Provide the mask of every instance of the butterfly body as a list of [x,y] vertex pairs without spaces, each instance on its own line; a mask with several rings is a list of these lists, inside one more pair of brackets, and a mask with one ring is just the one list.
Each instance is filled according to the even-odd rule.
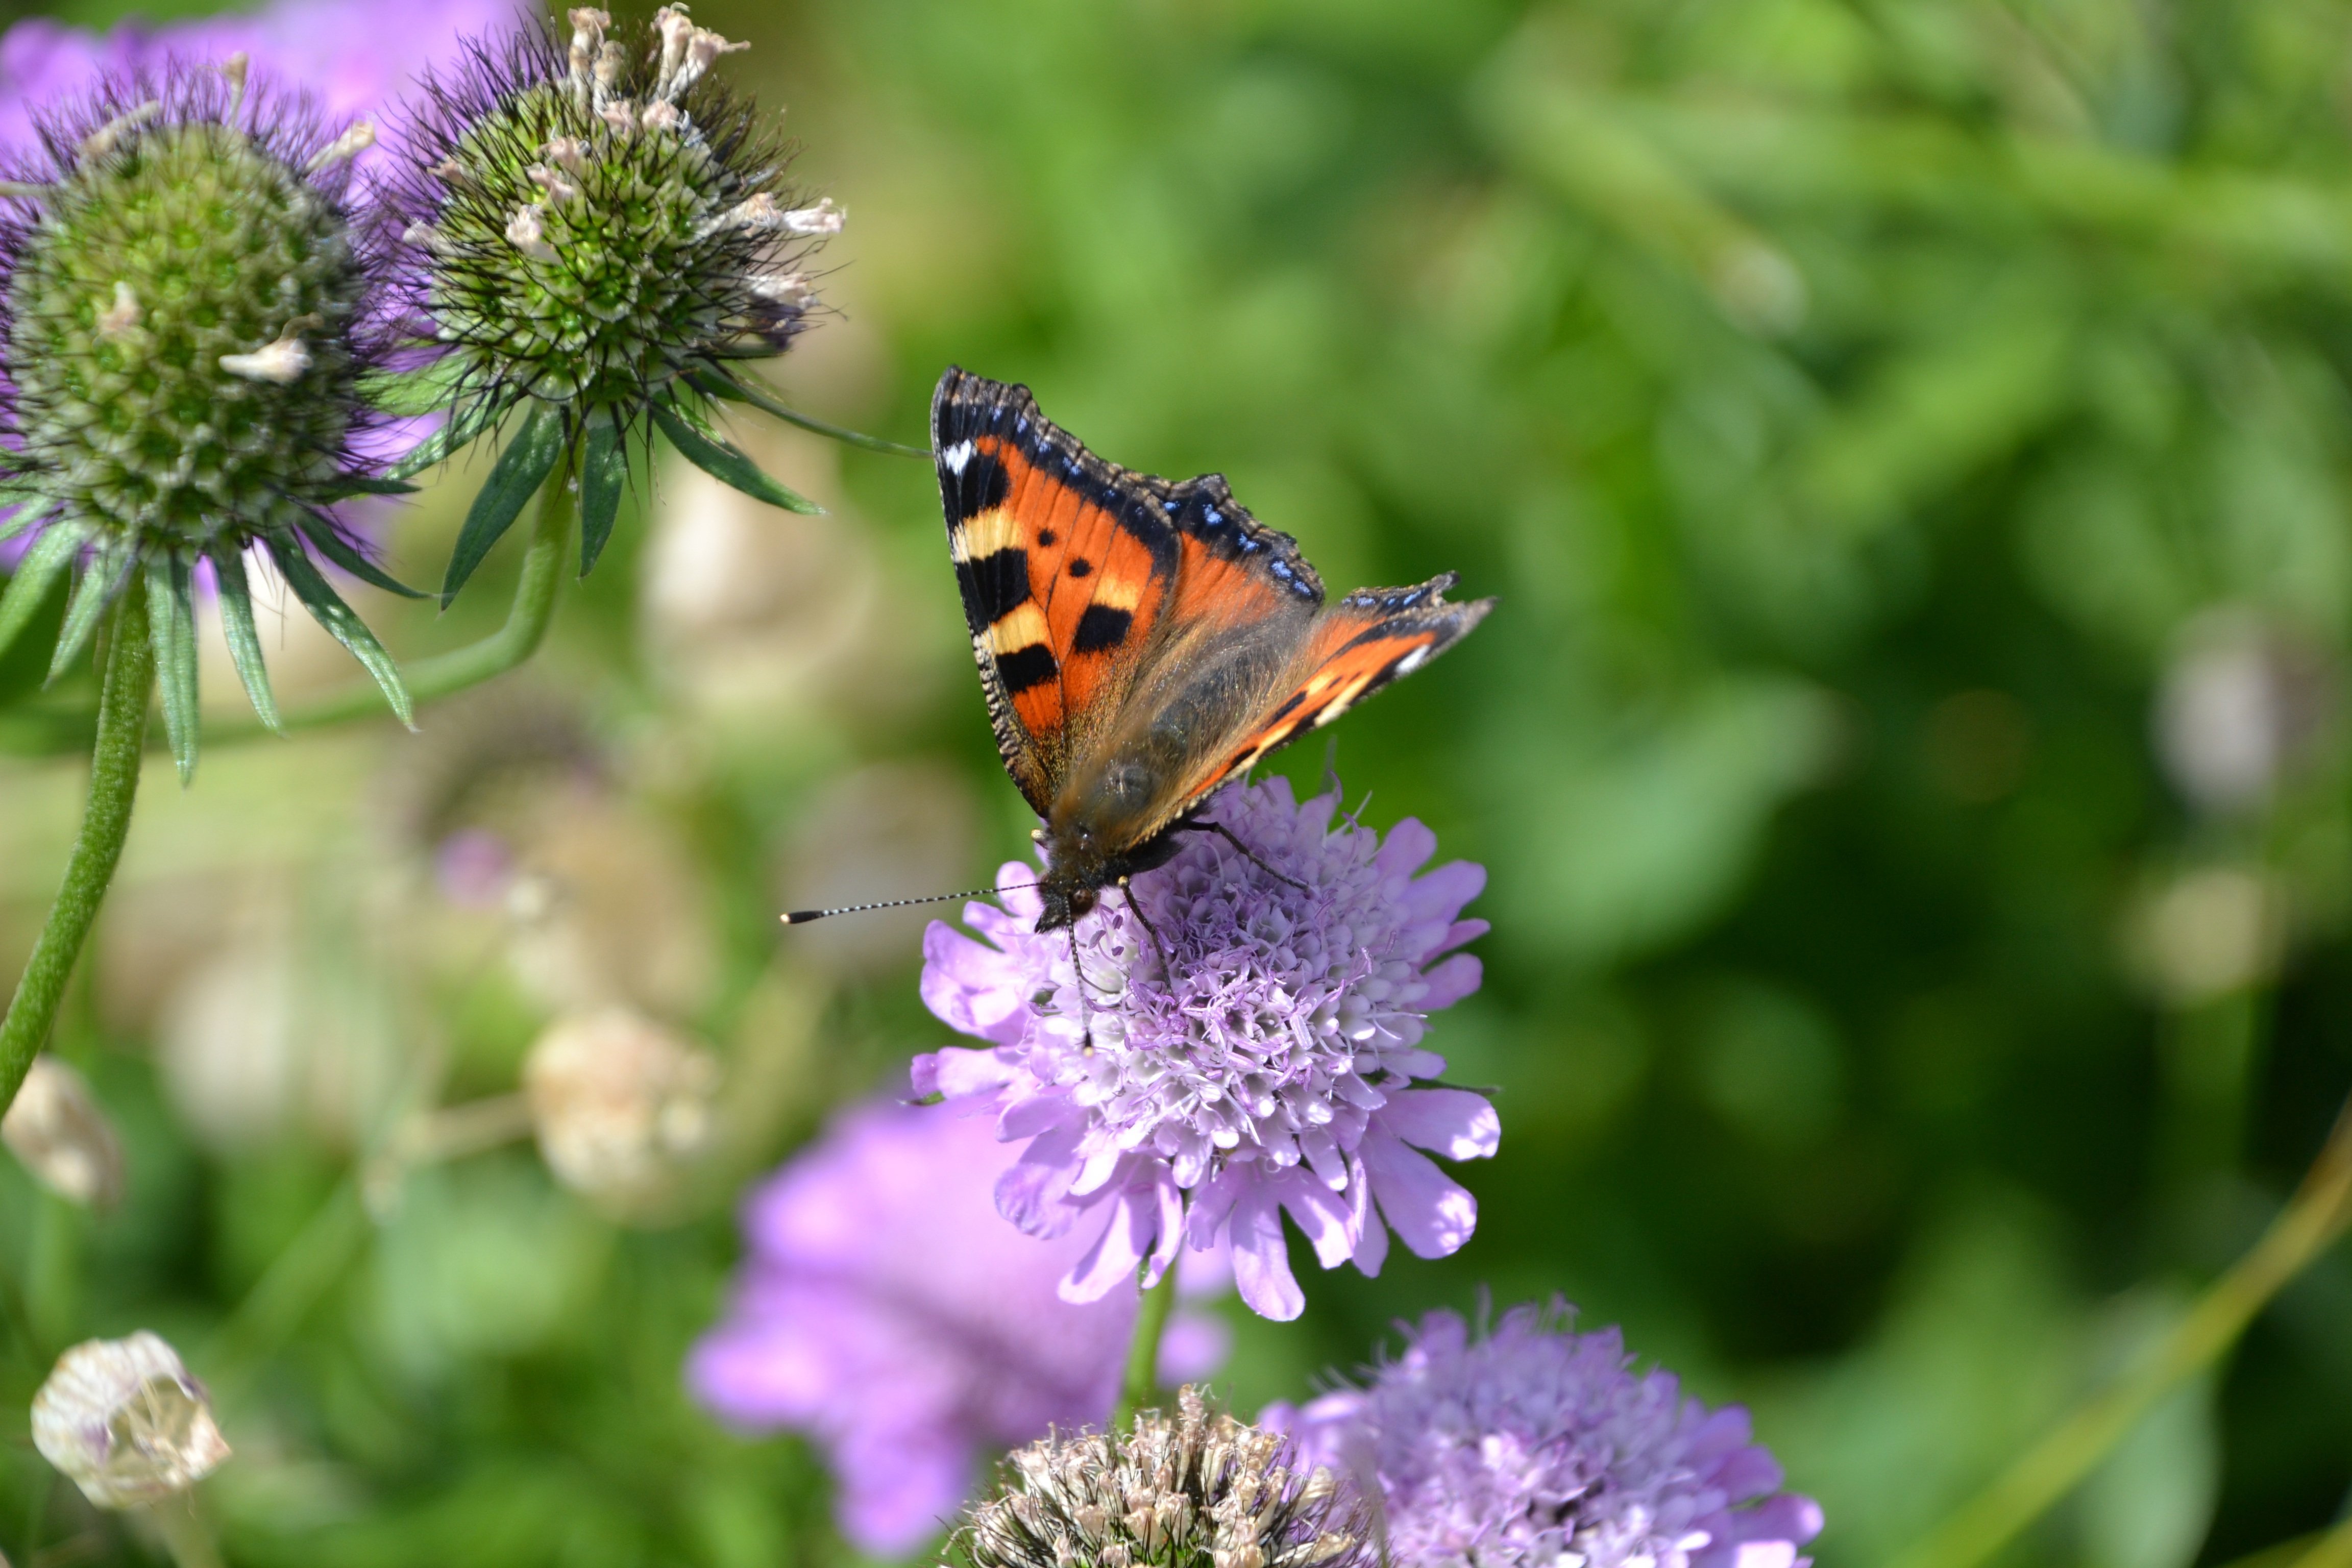
[[1045,822],[1044,931],[1066,925],[1093,907],[1101,889],[1167,860],[1193,813],[1218,784],[1449,647],[1480,620],[1494,602],[1446,603],[1452,574],[1410,588],[1360,590],[1332,605],[1291,538],[1256,522],[1215,474],[1175,483],[1108,464],[1042,416],[1027,389],[949,370],[934,395],[932,434],[950,547],[999,749],[1016,784]]

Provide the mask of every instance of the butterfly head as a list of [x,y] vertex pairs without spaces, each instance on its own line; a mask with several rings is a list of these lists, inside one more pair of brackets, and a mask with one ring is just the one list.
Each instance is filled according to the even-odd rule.
[[1097,907],[1100,888],[1112,879],[1111,867],[1097,835],[1086,826],[1065,826],[1054,831],[1037,829],[1033,837],[1046,849],[1047,868],[1037,885],[1044,909],[1034,930],[1044,931],[1066,928]]

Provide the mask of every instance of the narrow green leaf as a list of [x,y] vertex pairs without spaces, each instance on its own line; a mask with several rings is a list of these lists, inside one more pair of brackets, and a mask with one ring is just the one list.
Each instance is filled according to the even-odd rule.
[[928,448],[912,447],[862,434],[811,416],[789,407],[755,382],[741,380],[722,373],[692,373],[686,378],[696,390],[711,397],[744,403],[800,427],[845,444],[885,454],[927,459],[932,455]]
[[0,591],[0,651],[5,651],[29,621],[61,573],[67,571],[88,535],[86,529],[70,524],[55,524],[40,533],[21,559],[5,591]]
[[615,521],[627,474],[627,457],[625,432],[615,418],[597,418],[593,422],[586,437],[581,477],[582,497],[581,576],[592,572],[608,540]]
[[101,546],[85,564],[67,608],[46,679],[54,681],[72,665],[89,642],[104,608],[123,587],[134,563],[136,550],[127,542]]
[[297,526],[305,539],[333,564],[371,585],[406,598],[421,599],[432,596],[400,582],[373,563],[334,525],[331,518],[315,517]]
[[331,500],[361,495],[397,496],[415,493],[419,488],[401,480],[358,474],[345,474],[323,489],[321,499]]
[[336,593],[309,558],[299,539],[289,532],[269,536],[264,543],[292,591],[325,629],[355,656],[375,679],[394,711],[406,728],[415,729],[412,703],[394,662],[362,621]]
[[7,516],[0,518],[0,542],[40,523],[49,515],[52,497],[27,479],[0,481],[0,506],[11,509]]
[[216,573],[225,637],[231,658],[254,710],[264,726],[274,732],[283,732],[264,658],[252,605],[249,584],[241,551],[230,545],[209,552]]
[[394,416],[415,417],[448,406],[457,397],[470,363],[463,356],[448,353],[425,364],[399,372],[376,372],[361,378],[359,393],[370,405]]
[[495,425],[511,405],[511,401],[502,402],[486,398],[463,405],[453,412],[444,426],[385,470],[383,479],[406,479],[440,463]]
[[155,658],[157,689],[170,745],[182,784],[189,783],[195,768],[199,731],[197,658],[194,633],[192,573],[187,560],[171,552],[151,556],[146,568],[150,638]]
[[446,606],[554,468],[563,448],[562,419],[555,408],[543,403],[535,403],[529,416],[504,450],[469,510],[445,575],[440,603]]
[[823,509],[771,479],[748,457],[725,442],[716,440],[695,428],[674,406],[657,402],[651,406],[654,417],[670,441],[690,461],[709,474],[748,495],[789,511],[812,514],[821,513]]

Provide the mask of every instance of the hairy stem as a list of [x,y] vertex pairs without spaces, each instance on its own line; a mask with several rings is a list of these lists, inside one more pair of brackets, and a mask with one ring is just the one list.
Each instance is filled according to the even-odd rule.
[[1924,1540],[1898,1558],[1896,1568],[1972,1568],[1993,1555],[2082,1481],[2162,1396],[2223,1354],[2274,1295],[2341,1236],[2352,1215],[2352,1102],[2348,1102],[2297,1191],[2254,1247],[2198,1298],[2181,1321],[2116,1382],[2089,1399]]
[[0,1027],[0,1111],[13,1102],[34,1058],[47,1041],[75,965],[119,862],[131,821],[141,771],[154,672],[143,584],[135,574],[114,613],[107,643],[86,812],[68,859],[62,885]]
[[1174,1301],[1177,1269],[1171,1263],[1158,1283],[1141,1293],[1119,1395],[1112,1418],[1112,1430],[1127,1428],[1139,1410],[1159,1403],[1158,1366],[1161,1343]]
[[[401,672],[413,700],[419,704],[476,686],[522,664],[539,648],[552,620],[572,533],[576,524],[579,500],[573,488],[578,455],[576,446],[564,456],[542,486],[520,576],[506,621],[495,633],[472,644],[405,665]],[[350,689],[284,714],[285,729],[311,728],[383,713],[383,698],[374,685],[355,683]],[[205,733],[206,743],[252,739],[268,733],[257,722],[245,722]]]

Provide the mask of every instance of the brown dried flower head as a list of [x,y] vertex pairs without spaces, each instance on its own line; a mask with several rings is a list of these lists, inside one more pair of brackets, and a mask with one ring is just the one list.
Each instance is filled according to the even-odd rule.
[[950,1542],[950,1554],[973,1568],[1367,1568],[1379,1559],[1370,1510],[1357,1493],[1326,1468],[1301,1471],[1291,1439],[1240,1423],[1190,1385],[1180,1391],[1174,1419],[1157,1410],[1141,1411],[1127,1434],[1052,1435],[1009,1456],[995,1492],[977,1504]]

